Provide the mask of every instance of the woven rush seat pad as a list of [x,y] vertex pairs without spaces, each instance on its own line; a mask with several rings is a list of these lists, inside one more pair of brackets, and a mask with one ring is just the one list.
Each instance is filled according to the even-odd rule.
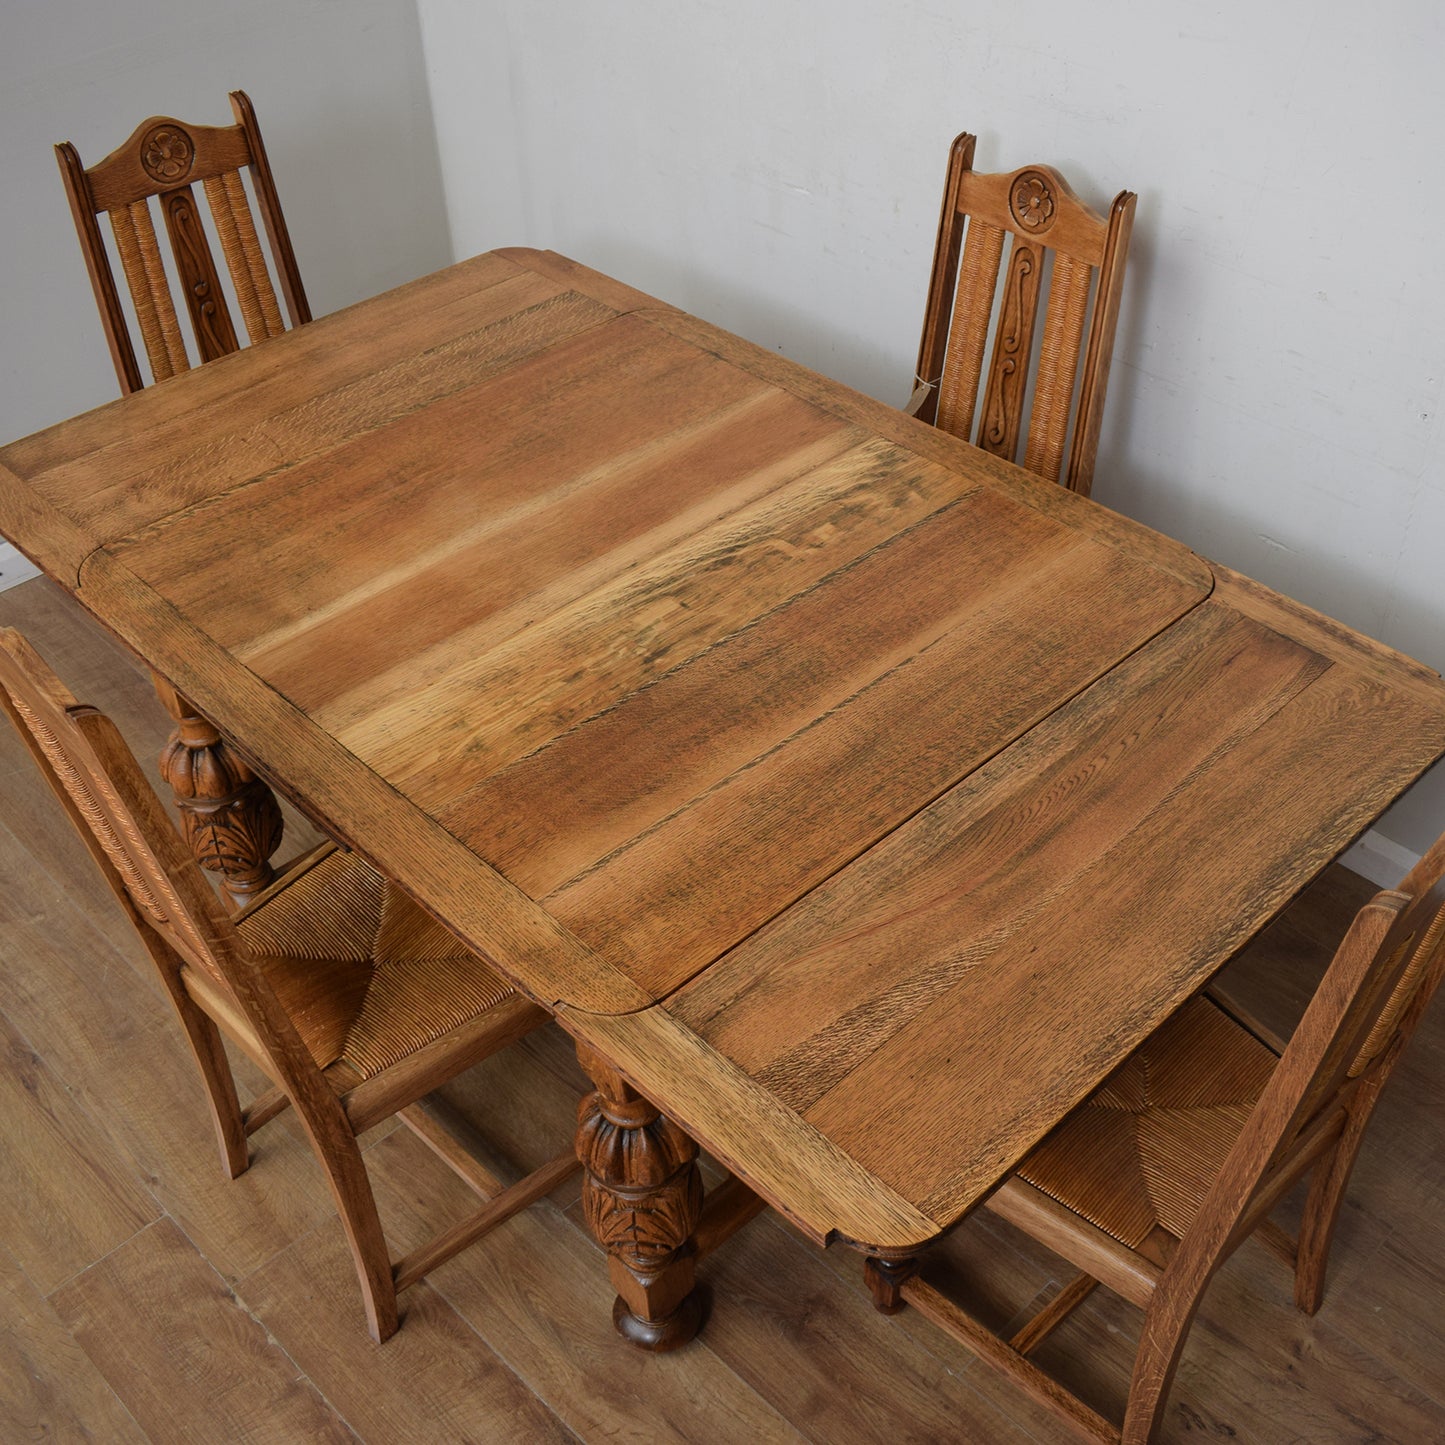
[[1020,1177],[1131,1248],[1140,1248],[1157,1227],[1178,1239],[1185,1233],[1279,1061],[1273,1052],[1206,998],[1195,998],[1148,1041],[1104,1085],[1026,1158],[1016,1171]]
[[480,957],[467,949],[409,898],[356,855],[336,849],[328,853],[237,920],[241,938],[259,962],[320,1068],[343,1062],[367,1079],[455,1028],[513,996],[515,990]]

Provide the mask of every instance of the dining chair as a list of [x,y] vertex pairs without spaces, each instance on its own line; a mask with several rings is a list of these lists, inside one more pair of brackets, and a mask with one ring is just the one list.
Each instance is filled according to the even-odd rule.
[[[1233,1015],[1211,997],[1196,997],[1147,1041],[1094,1095],[1050,1133],[985,1204],[1080,1271],[1043,1309],[1005,1341],[924,1279],[918,1259],[867,1259],[864,1270],[877,1307],[889,1314],[909,1304],[1089,1439],[1140,1445],[1155,1438],[1187,1333],[1209,1281],[1237,1246],[1251,1235],[1294,1270],[1294,1302],[1309,1315],[1320,1307],[1331,1240],[1365,1129],[1382,1090],[1439,983],[1445,963],[1445,841],[1442,837],[1395,891],[1379,892],[1355,917],[1291,1039],[1282,1046],[1245,1014]],[[1095,1412],[1027,1358],[1100,1282],[1144,1310],[1122,1430]],[[1311,1176],[1297,1238],[1266,1217],[1282,1196],[1307,1174]]]
[[[326,1176],[352,1253],[372,1339],[383,1342],[398,1328],[397,1293],[555,1187],[578,1167],[570,1149],[505,1189],[419,1102],[425,1094],[544,1023],[548,1016],[355,855],[328,843],[298,862],[235,916],[223,910],[111,720],[76,702],[18,632],[0,629],[0,701],[137,931],[171,1001],[201,1075],[225,1170],[233,1179],[249,1166],[249,1136],[288,1108],[294,1109]],[[357,1137],[395,1114],[483,1200],[478,1208],[451,1228],[392,1262]],[[273,1086],[241,1108],[222,1035],[258,1066]]]
[[1130,191],[1120,191],[1103,217],[1082,203],[1055,169],[1036,164],[1005,174],[978,174],[972,169],[976,137],[964,132],[952,142],[910,413],[1083,495],[1090,492],[1136,198]]
[[[193,184],[200,182],[237,304],[252,344],[282,334],[285,326],[241,171],[248,168],[256,207],[268,240],[277,281],[293,326],[310,321],[310,312],[252,103],[242,90],[229,94],[236,124],[224,127],[187,125],[166,116],[145,119],[122,146],[88,169],[70,141],[54,147],[122,393],[127,395],[144,387],[130,329],[97,216],[107,214],[152,375],[158,381],[189,369],[193,362],[181,332],[174,290],[183,297],[192,332],[195,357],[203,363],[238,350],[240,344]],[[162,215],[171,253],[170,267],[161,259],[151,201]]]

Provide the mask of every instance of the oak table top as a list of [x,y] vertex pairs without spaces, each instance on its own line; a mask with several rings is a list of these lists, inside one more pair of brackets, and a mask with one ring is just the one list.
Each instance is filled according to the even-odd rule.
[[1097,506],[560,256],[512,249],[467,262],[0,449],[0,528],[163,675],[338,838],[356,845],[810,1236],[900,1250],[944,1231],[1445,749],[1445,687],[1434,673]]

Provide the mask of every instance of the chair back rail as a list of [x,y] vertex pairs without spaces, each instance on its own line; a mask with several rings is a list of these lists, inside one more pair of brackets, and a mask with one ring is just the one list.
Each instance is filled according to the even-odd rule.
[[237,935],[235,925],[208,884],[112,720],[89,705],[79,704],[19,632],[0,628],[0,701],[116,893],[124,895],[132,918],[182,960],[201,971],[233,1000],[263,1049],[262,1068],[290,1090],[334,1098],[281,1005]]
[[1257,1197],[1303,1172],[1290,1166],[1298,1159],[1306,1163],[1318,1136],[1339,1126],[1329,1116],[1344,1113],[1363,1092],[1361,1082],[1390,1069],[1438,987],[1445,967],[1445,849],[1438,842],[1424,861],[1432,871],[1417,869],[1410,879],[1421,890],[1413,895],[1403,889],[1380,892],[1358,912],[1266,1087],[1199,1210],[1193,1230],[1182,1239],[1180,1253],[1210,1250],[1215,1239],[1220,1262],[1245,1235]]
[[[239,342],[195,189],[200,184],[248,338],[254,344],[281,334],[286,327],[241,172],[248,170],[280,289],[293,326],[310,320],[310,312],[254,110],[244,91],[229,96],[236,124],[227,127],[193,126],[159,115],[143,122],[120,148],[87,169],[70,141],[56,146],[58,161],[111,354],[124,393],[145,385],[98,216],[107,215],[153,379],[165,379],[191,367],[171,280],[182,296],[200,363],[237,351]],[[161,215],[171,256],[170,270],[163,258],[151,203]]]
[[[288,1106],[294,1108],[327,1178],[351,1251],[372,1338],[383,1341],[398,1327],[396,1292],[539,1198],[579,1166],[570,1149],[505,1190],[413,1105],[432,1089],[541,1024],[548,1016],[448,936],[438,945],[438,927],[354,855],[328,844],[292,867],[233,917],[221,905],[112,721],[95,709],[79,704],[16,631],[0,628],[0,703],[137,929],[177,1012],[206,1089],[223,1163],[233,1178],[249,1166],[248,1136]],[[393,1113],[428,1144],[484,1202],[472,1214],[393,1265],[356,1135]],[[241,1109],[218,1024],[278,1087]]]
[[[18,632],[0,628],[0,702],[136,928],[178,1013],[204,1084],[225,1169],[234,1178],[250,1164],[248,1136],[287,1107],[294,1108],[326,1176],[349,1244],[372,1339],[384,1340],[397,1329],[396,1293],[551,1190],[579,1166],[570,1149],[505,1189],[415,1105],[419,1098],[541,1024],[547,1016],[354,855],[327,844],[291,867],[234,917],[224,910],[110,717],[78,703]],[[471,1214],[393,1264],[356,1134],[395,1113],[484,1201]],[[221,1037],[222,1030],[278,1086],[242,1110]]]
[[[1313,1168],[1318,1168],[1297,1253],[1297,1268],[1315,1270],[1314,1289],[1297,1291],[1297,1302],[1311,1313],[1319,1304],[1324,1258],[1362,1129],[1386,1079],[1445,972],[1445,848],[1438,842],[1405,883],[1415,890],[1378,893],[1355,917],[1273,1074],[1147,1305],[1122,1436],[1125,1442],[1152,1440],[1182,1349],[1183,1339],[1210,1279],[1287,1188]],[[1308,1260],[1304,1241],[1312,1236],[1319,1259]]]
[[930,389],[916,414],[961,437],[1086,495],[1091,485],[1136,197],[1121,191],[1104,217],[1084,205],[1054,168],[1035,164],[1010,173],[978,174],[972,168],[976,138],[963,133],[951,149],[918,361],[917,379]]

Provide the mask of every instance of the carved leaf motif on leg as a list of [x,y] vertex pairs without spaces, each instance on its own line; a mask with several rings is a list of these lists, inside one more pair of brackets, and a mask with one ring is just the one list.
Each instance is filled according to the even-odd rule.
[[584,1099],[579,1106],[578,1153],[584,1167],[583,1211],[598,1240],[640,1273],[660,1268],[691,1235],[702,1210],[702,1180],[694,1164],[698,1147],[690,1137],[643,1098],[618,1102],[596,1094]]
[[650,1273],[666,1265],[693,1232],[702,1209],[703,1195],[701,1176],[691,1168],[662,1186],[631,1194],[601,1184],[589,1177],[584,1182],[582,1198],[585,1219],[599,1242],[640,1275]]
[[227,745],[218,732],[204,719],[193,714],[180,717],[178,729],[160,753],[160,773],[173,790],[187,841],[201,866],[220,874],[228,891],[239,903],[266,886],[275,876],[269,860],[281,843],[284,822],[274,794]]
[[194,804],[183,809],[186,834],[196,857],[203,867],[221,874],[230,892],[252,892],[264,886],[274,876],[268,859],[280,844],[283,823],[277,803],[263,783],[258,790],[247,790],[245,794],[212,807]]
[[702,1212],[703,1190],[695,1141],[634,1091],[601,1060],[579,1049],[579,1055],[599,1088],[580,1102],[576,1152],[584,1168],[582,1199],[586,1222],[609,1256],[611,1276],[618,1292],[613,1314],[615,1326],[629,1340],[648,1350],[675,1349],[693,1337],[701,1320],[702,1304],[694,1285],[695,1249],[692,1237]]

